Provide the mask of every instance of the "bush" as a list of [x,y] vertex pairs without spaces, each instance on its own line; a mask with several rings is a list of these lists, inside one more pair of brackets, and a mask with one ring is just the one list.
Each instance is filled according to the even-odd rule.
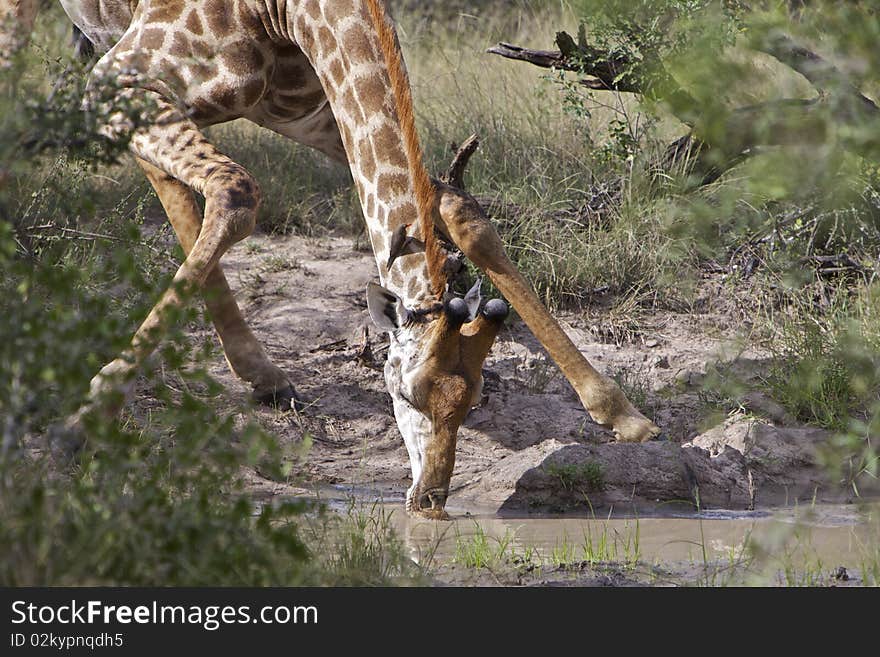
[[[835,445],[847,449],[859,474],[877,474],[876,438],[880,419],[880,323],[877,312],[877,279],[880,248],[879,110],[868,97],[880,88],[877,9],[868,2],[740,2],[712,0],[579,1],[580,29],[556,38],[574,73],[553,72],[567,111],[579,121],[602,167],[599,182],[617,179],[622,193],[602,230],[614,238],[607,262],[595,257],[592,265],[612,273],[616,263],[630,263],[615,290],[639,289],[652,304],[662,295],[664,273],[676,269],[671,289],[686,298],[688,290],[699,289],[705,269],[724,272],[725,286],[743,320],[740,332],[763,348],[769,362],[760,384],[799,420],[836,431]],[[646,249],[627,248],[620,231],[631,231]],[[599,91],[580,82],[587,75],[616,89]],[[603,132],[596,132],[595,114],[611,114]],[[683,131],[693,136],[684,152],[670,149],[684,144]],[[613,81],[595,73],[611,66]],[[670,159],[671,153],[687,153],[690,159]]]

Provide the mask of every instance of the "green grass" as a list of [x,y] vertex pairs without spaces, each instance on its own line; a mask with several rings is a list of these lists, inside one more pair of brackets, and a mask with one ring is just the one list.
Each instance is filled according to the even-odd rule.
[[314,555],[321,570],[324,582],[330,585],[361,586],[424,585],[427,577],[426,564],[431,564],[429,557],[418,566],[408,555],[405,547],[391,524],[391,512],[378,504],[365,504],[351,499],[345,513],[322,512],[305,522],[304,540]]
[[451,561],[455,564],[474,569],[525,568],[545,565],[560,568],[580,566],[585,563],[591,567],[612,565],[626,569],[631,569],[637,566],[641,559],[639,523],[637,519],[631,527],[628,522],[621,532],[611,527],[606,521],[585,522],[581,542],[571,541],[566,533],[544,554],[534,546],[520,545],[515,533],[508,528],[501,538],[488,535],[480,524],[474,520],[473,532],[467,535],[457,534],[454,554]]
[[468,536],[461,535],[456,527],[456,537],[455,550],[452,560],[456,564],[475,569],[492,568],[505,563],[511,562],[516,556],[515,550],[512,545],[513,535],[508,529],[500,539],[486,534],[478,522],[474,521],[474,530],[472,535]]
[[649,396],[648,383],[648,376],[645,368],[639,367],[630,367],[628,368],[622,368],[612,374],[611,378],[615,381],[633,405],[640,409],[644,412],[653,415],[656,409]]
[[835,430],[846,430],[853,417],[880,400],[880,377],[878,367],[880,348],[880,323],[878,319],[878,300],[874,287],[850,288],[839,287],[828,290],[831,301],[821,314],[816,312],[815,302],[804,295],[773,316],[775,332],[768,342],[774,353],[774,361],[765,382],[772,395],[800,420]]
[[622,534],[613,528],[609,534],[609,527],[607,523],[601,523],[601,530],[594,536],[592,526],[589,522],[584,531],[582,546],[582,558],[592,565],[601,562],[614,562],[632,568],[641,560],[640,539],[640,525],[637,518],[632,528],[627,523]]
[[605,487],[604,474],[600,463],[592,461],[581,463],[568,463],[564,464],[546,463],[542,466],[545,473],[556,480],[561,488],[568,493],[580,495],[584,493],[601,491]]

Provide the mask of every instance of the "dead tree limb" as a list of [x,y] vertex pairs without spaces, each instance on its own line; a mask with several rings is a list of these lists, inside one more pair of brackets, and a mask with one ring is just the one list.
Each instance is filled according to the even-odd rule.
[[817,54],[798,44],[785,34],[776,34],[755,47],[802,75],[821,93],[819,99],[788,99],[734,109],[721,121],[711,125],[701,115],[699,102],[680,87],[658,63],[649,65],[650,71],[640,70],[624,57],[611,55],[574,40],[569,34],[560,32],[556,40],[559,50],[533,50],[503,42],[489,49],[488,53],[533,64],[540,67],[575,72],[585,76],[580,82],[591,89],[604,89],[638,94],[650,98],[663,98],[676,117],[691,128],[691,132],[670,145],[666,150],[665,165],[686,162],[689,168],[700,173],[704,184],[716,179],[720,174],[762,146],[793,144],[817,144],[827,142],[830,119],[845,129],[839,133],[842,146],[863,156],[880,159],[880,107],[864,95],[840,70]]
[[612,55],[583,43],[579,44],[566,32],[558,32],[555,40],[560,50],[553,51],[529,49],[503,42],[488,49],[487,53],[529,63],[544,68],[575,72],[587,77],[579,82],[591,89],[632,93],[650,97],[662,97],[678,109],[677,117],[689,126],[696,117],[690,116],[690,109],[698,106],[696,99],[682,89],[657,61],[650,65],[650,72],[636,68],[626,56],[621,54]]
[[528,49],[505,42],[501,42],[485,51],[488,53],[498,55],[510,59],[524,61],[543,68],[552,68],[570,71],[580,71],[579,67],[570,62],[562,55],[561,51],[535,50]]

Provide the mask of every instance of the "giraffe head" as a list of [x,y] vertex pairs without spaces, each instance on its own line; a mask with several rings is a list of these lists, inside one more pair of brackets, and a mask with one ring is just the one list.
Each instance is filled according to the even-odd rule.
[[444,302],[422,309],[407,308],[396,294],[374,283],[369,284],[367,292],[369,312],[378,327],[389,332],[391,340],[384,372],[389,393],[392,397],[395,416],[410,457],[413,479],[406,501],[407,512],[437,519],[447,518],[444,509],[454,465],[457,433],[469,409],[479,400],[482,388],[482,364],[508,312],[507,304],[496,298],[480,308],[479,283],[463,298],[448,296]]

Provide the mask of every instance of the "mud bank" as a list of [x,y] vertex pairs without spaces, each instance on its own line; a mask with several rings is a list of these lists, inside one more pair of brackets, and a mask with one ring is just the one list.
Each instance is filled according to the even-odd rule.
[[[747,378],[762,368],[762,354],[734,344],[735,335],[725,331],[730,322],[721,314],[681,315],[667,313],[641,319],[633,338],[620,344],[608,341],[601,308],[582,316],[562,315],[564,328],[595,367],[622,381],[631,398],[664,430],[665,440],[643,444],[617,444],[606,430],[591,421],[568,384],[527,329],[514,317],[508,322],[486,362],[484,396],[461,428],[449,504],[452,509],[479,509],[486,512],[557,511],[630,507],[645,510],[677,503],[686,507],[744,509],[809,501],[840,503],[854,496],[849,480],[830,481],[819,464],[830,435],[819,429],[795,425],[774,403],[753,394],[741,400],[743,410],[702,431],[712,413],[700,389],[707,370],[720,363]],[[389,500],[401,495],[410,482],[408,457],[395,425],[381,370],[387,344],[386,336],[374,332],[366,308],[364,286],[376,277],[373,256],[349,239],[257,236],[235,247],[222,261],[243,310],[268,353],[289,375],[310,404],[301,415],[258,409],[260,420],[291,447],[308,440],[312,446],[295,468],[295,482],[281,483],[254,476],[254,487],[270,494],[287,494],[298,486],[341,483],[371,487]],[[217,357],[212,374],[246,399],[248,392]],[[366,329],[371,356],[362,358]],[[863,485],[859,490],[863,496],[879,492]]]

